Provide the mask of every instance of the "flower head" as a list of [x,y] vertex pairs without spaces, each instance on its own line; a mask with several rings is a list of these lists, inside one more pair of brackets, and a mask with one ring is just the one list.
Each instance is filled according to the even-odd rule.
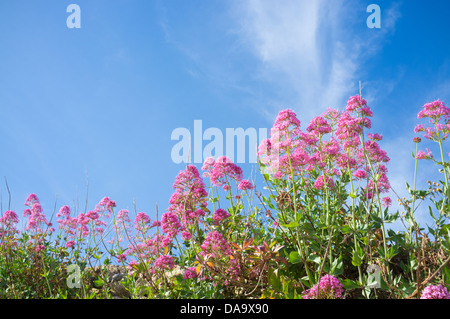
[[355,96],[350,97],[348,101],[346,106],[346,110],[351,112],[354,111],[360,110],[362,108],[367,107],[367,103],[365,99],[362,99],[359,95],[355,95]]
[[418,119],[421,119],[427,117],[437,122],[442,117],[448,119],[450,115],[450,108],[444,105],[444,103],[438,99],[439,100],[433,101],[435,102],[426,103],[423,107],[423,108],[418,114]]
[[241,180],[238,185],[238,189],[245,191],[245,190],[249,190],[253,189],[253,186],[251,182],[245,179],[243,180]]
[[326,119],[321,116],[316,116],[318,117],[313,118],[310,123],[306,130],[309,132],[311,132],[315,135],[323,135],[331,132],[331,127],[327,121]]
[[419,150],[415,157],[415,159],[433,159],[433,155],[431,151],[427,148],[426,149],[427,153],[423,152],[425,151]]
[[420,298],[421,299],[450,299],[450,293],[447,289],[447,288],[441,285],[429,285],[424,289]]
[[223,209],[219,208],[214,213],[212,218],[216,221],[222,221],[229,217],[231,215],[228,212]]
[[186,269],[183,275],[183,279],[186,279],[197,278],[198,276],[196,269],[196,267],[190,267]]
[[300,127],[300,122],[297,118],[295,112],[289,109],[285,109],[285,110],[280,111],[276,119],[273,127],[280,131],[283,131],[287,129],[292,126],[296,128]]
[[174,261],[172,256],[168,255],[162,255],[156,259],[154,263],[154,267],[164,269],[173,269],[174,267]]
[[305,291],[305,293],[301,296],[305,299],[344,299],[344,288],[341,282],[335,277],[327,274],[320,279],[319,283],[315,285],[311,288]]
[[217,158],[216,162],[215,162],[210,175],[212,184],[215,186],[222,186],[228,182],[232,179],[236,180],[238,182],[242,180],[242,169],[238,166],[233,163],[230,159],[225,156],[222,156]]

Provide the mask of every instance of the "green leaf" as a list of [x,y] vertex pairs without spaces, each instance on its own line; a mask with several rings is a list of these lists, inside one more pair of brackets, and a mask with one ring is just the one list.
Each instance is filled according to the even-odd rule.
[[352,228],[348,225],[344,225],[341,229],[343,234],[353,233],[352,232]]
[[100,278],[97,279],[93,281],[93,282],[95,286],[96,287],[98,288],[103,286],[106,283]]
[[399,213],[398,210],[396,213],[392,214],[387,214],[385,217],[385,222],[388,223],[392,223],[396,221],[398,217]]
[[353,249],[352,258],[352,263],[355,267],[359,267],[363,262],[364,254],[362,250],[359,246],[356,246],[356,249]]
[[281,223],[280,225],[284,227],[291,228],[297,227],[299,226],[298,222],[293,221],[288,224],[285,224]]
[[406,182],[405,181],[407,191],[410,193],[411,193],[411,189],[408,183]]
[[333,276],[338,276],[342,274],[343,272],[343,267],[342,256],[339,256],[339,258],[333,260],[332,266],[331,273]]
[[354,251],[352,257],[352,265],[356,267],[359,267],[362,263],[362,261],[359,255]]
[[301,262],[299,253],[296,251],[292,251],[289,255],[289,262],[293,263],[291,264],[296,264]]
[[282,290],[281,280],[280,280],[278,272],[278,269],[269,269],[268,277],[269,283],[273,286],[275,290],[280,291]]
[[312,255],[309,255],[307,259],[310,261],[311,261],[320,265],[321,261],[321,257],[320,256],[315,254],[310,254]]
[[356,282],[352,280],[348,279],[344,279],[343,281],[342,279],[342,283],[345,289],[353,289],[360,288],[360,285]]

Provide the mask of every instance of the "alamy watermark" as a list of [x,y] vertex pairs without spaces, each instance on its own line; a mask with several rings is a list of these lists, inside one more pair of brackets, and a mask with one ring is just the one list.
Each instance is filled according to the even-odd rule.
[[379,5],[375,4],[371,4],[367,7],[366,11],[367,13],[371,13],[368,17],[366,21],[366,23],[367,27],[372,29],[375,28],[381,28],[381,9]]
[[66,283],[68,288],[81,288],[81,271],[80,267],[76,264],[72,264],[67,267],[68,278],[67,276]]
[[[71,4],[67,6],[66,12],[70,13],[66,20],[67,27],[71,29],[76,28],[81,28],[81,9],[79,5],[75,4]],[[367,27],[372,29],[375,28],[381,28],[381,7],[377,4],[371,4],[367,6],[366,11],[368,13],[372,13],[368,17],[366,21]]]
[[204,130],[202,120],[194,120],[194,126],[193,131],[183,127],[176,128],[172,131],[171,138],[172,141],[179,141],[172,147],[171,154],[171,158],[174,163],[188,163],[199,164],[203,163],[206,158],[213,157],[225,156],[233,162],[238,163],[257,163],[257,149],[262,140],[268,137],[268,128],[226,128],[224,134],[220,128],[211,127]]
[[71,13],[68,17],[67,16],[66,23],[67,27],[71,29],[76,28],[81,28],[81,10],[79,5],[75,4],[71,4],[67,7],[66,12]]

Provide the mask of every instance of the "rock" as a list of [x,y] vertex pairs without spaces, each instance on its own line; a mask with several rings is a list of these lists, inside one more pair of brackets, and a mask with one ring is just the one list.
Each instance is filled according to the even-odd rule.
[[[131,298],[131,293],[122,283],[123,279],[128,276],[132,277],[134,274],[134,270],[130,273],[125,267],[116,265],[107,265],[105,266],[97,266],[85,269],[87,283],[91,288],[102,289],[106,286],[110,288],[111,295],[115,299]],[[141,272],[135,276],[136,297],[144,297],[148,295],[151,288],[151,285],[148,280]],[[183,269],[176,265],[174,268],[165,272],[165,276],[169,281],[173,277],[183,274]],[[103,284],[99,286],[94,283],[99,279],[103,279]],[[156,284],[157,279],[154,275],[151,279]],[[159,282],[158,288],[162,287],[163,283]]]

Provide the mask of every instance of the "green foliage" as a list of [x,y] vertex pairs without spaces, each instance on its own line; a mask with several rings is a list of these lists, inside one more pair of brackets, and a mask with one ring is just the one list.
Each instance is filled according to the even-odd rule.
[[[101,232],[94,232],[95,220],[85,219],[86,233],[79,231],[68,240],[65,232],[56,237],[46,230],[15,232],[7,222],[0,223],[0,298],[112,298],[120,287],[123,298],[278,298],[291,299],[304,298],[307,291],[315,287],[325,275],[335,276],[342,284],[346,298],[418,298],[424,287],[432,283],[450,287],[450,223],[449,180],[450,164],[443,159],[442,140],[438,140],[443,160],[426,159],[435,162],[444,180],[429,182],[427,189],[418,189],[416,184],[417,158],[414,184],[405,183],[409,198],[397,198],[400,210],[382,202],[384,166],[372,153],[373,141],[365,135],[362,126],[358,136],[362,145],[358,152],[347,149],[347,165],[336,166],[337,157],[323,155],[329,145],[322,134],[318,134],[316,144],[302,147],[314,158],[312,166],[300,165],[296,148],[300,139],[297,131],[283,125],[284,129],[280,157],[285,166],[276,171],[270,171],[273,163],[260,160],[259,167],[266,186],[261,193],[255,185],[251,188],[238,187],[241,179],[225,174],[226,180],[221,186],[210,179],[209,192],[201,201],[193,190],[193,180],[184,181],[180,187],[186,187],[174,199],[182,208],[176,217],[183,222],[183,233],[165,242],[167,233],[158,222],[155,226],[133,226],[123,213],[115,214],[110,201],[104,203],[112,215],[112,222]],[[418,206],[427,204],[433,225],[420,226],[415,217]],[[74,288],[68,286],[68,265],[79,266],[80,285]],[[355,177],[355,170],[350,167],[351,158],[355,159],[357,155],[367,177]],[[111,276],[105,269],[115,263],[123,268],[119,277]],[[386,227],[393,224],[403,224],[405,231],[395,231]],[[187,222],[186,214],[195,212],[197,220]],[[105,234],[112,234],[112,242],[107,245]],[[215,214],[222,207],[224,216],[218,218]],[[328,133],[336,134],[335,122]],[[125,237],[128,246],[121,243]]]

